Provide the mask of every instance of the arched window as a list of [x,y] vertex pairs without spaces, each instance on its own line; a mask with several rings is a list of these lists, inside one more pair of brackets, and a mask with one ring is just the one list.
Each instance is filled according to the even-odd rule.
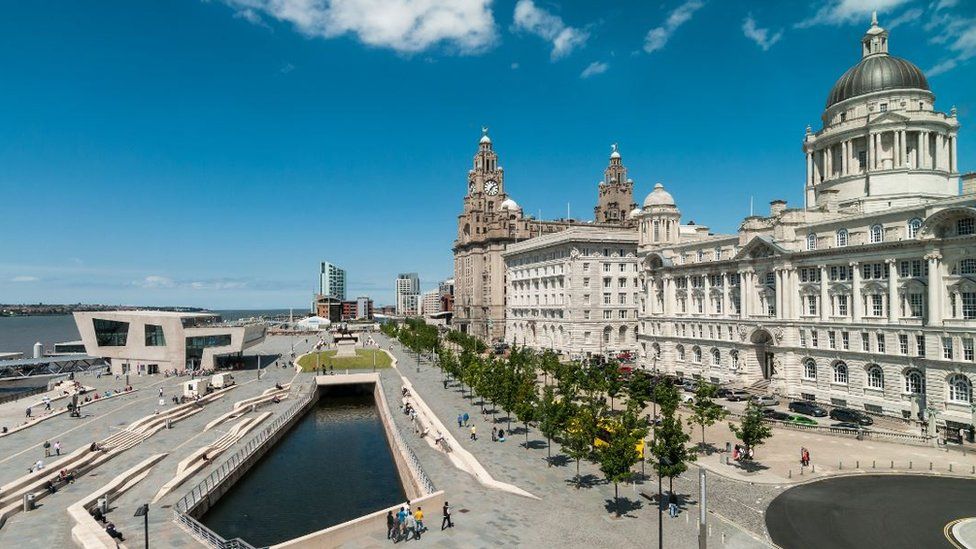
[[948,400],[952,402],[965,403],[970,403],[972,400],[972,386],[970,380],[964,374],[954,374],[948,378]]
[[836,234],[836,246],[840,247],[844,247],[848,245],[848,231],[845,229],[839,229]]
[[683,346],[684,345],[677,345],[675,349],[676,351],[676,360],[678,361],[682,361],[682,363],[685,359],[685,350]]
[[909,394],[920,394],[924,393],[924,379],[921,372],[915,368],[905,373],[905,392]]
[[694,363],[699,364],[702,362],[702,351],[698,346],[694,346],[692,350],[693,355],[692,360]]
[[870,228],[870,243],[878,243],[883,242],[884,238],[884,231],[882,225],[875,225]]
[[816,250],[817,246],[817,238],[815,234],[809,234],[806,239],[807,250]]
[[848,371],[847,366],[844,362],[839,362],[833,366],[833,382],[839,384],[848,384]]
[[730,358],[730,369],[734,370],[738,369],[739,365],[739,354],[737,350],[733,350],[729,352]]
[[919,218],[913,218],[907,222],[907,237],[912,239],[917,237],[919,229],[922,224],[922,220]]
[[721,356],[720,351],[716,348],[711,349],[711,362],[712,366],[720,366],[721,362]]
[[884,389],[884,378],[883,371],[879,365],[870,365],[867,370],[867,387],[874,389]]
[[805,379],[815,380],[817,377],[817,367],[816,362],[812,359],[808,359],[804,364],[804,369],[803,374]]

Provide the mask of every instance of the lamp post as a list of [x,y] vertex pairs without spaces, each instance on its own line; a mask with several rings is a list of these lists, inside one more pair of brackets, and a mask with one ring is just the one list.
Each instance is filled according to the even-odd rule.
[[663,508],[662,479],[662,473],[661,471],[662,467],[671,465],[670,460],[665,456],[659,458],[658,469],[658,496],[659,518],[658,539],[659,537],[659,549],[663,549]]
[[143,504],[134,512],[134,517],[144,517],[145,548],[145,549],[149,549],[149,537],[148,520],[149,504]]

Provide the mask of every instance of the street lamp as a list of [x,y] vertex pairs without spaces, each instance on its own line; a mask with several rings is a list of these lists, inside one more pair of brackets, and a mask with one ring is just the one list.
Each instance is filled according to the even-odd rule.
[[662,467],[671,465],[671,461],[665,456],[659,457],[658,476],[658,496],[659,518],[659,549],[663,549],[663,508],[662,479],[662,475],[661,471]]
[[148,520],[149,504],[143,504],[134,512],[134,517],[144,517],[145,546],[146,549],[150,548],[149,547],[149,537]]

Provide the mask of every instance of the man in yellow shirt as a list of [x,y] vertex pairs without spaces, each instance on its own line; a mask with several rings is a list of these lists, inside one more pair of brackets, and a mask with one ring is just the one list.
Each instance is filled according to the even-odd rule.
[[421,534],[425,529],[423,522],[424,515],[421,507],[419,505],[414,514],[414,517],[417,524],[415,538],[420,539]]

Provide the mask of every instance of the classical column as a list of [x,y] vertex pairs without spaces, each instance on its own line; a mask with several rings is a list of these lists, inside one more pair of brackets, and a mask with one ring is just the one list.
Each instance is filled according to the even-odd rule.
[[784,319],[784,301],[783,297],[785,292],[784,273],[783,269],[775,269],[775,294],[776,319]]
[[944,139],[942,134],[937,132],[935,135],[935,142],[933,160],[933,168],[939,170],[943,169],[944,158],[943,149],[943,141]]
[[860,286],[861,282],[860,266],[858,262],[850,262],[850,266],[852,270],[852,295],[851,297],[852,301],[851,306],[853,322],[861,322],[862,311],[861,288]]
[[877,156],[875,134],[871,133],[867,133],[867,142],[868,154],[867,165],[865,166],[866,172],[877,168],[876,160]]
[[899,145],[900,132],[896,130],[891,131],[892,137],[892,168],[897,168],[899,165],[899,161],[900,143]]
[[827,272],[827,268],[824,264],[819,266],[820,278],[820,321],[828,321],[828,300],[829,300],[827,283],[828,279]]
[[828,146],[823,149],[824,163],[825,179],[829,180],[831,178],[832,174],[831,148],[832,147]]
[[916,136],[917,140],[917,144],[915,154],[915,168],[920,170],[923,166],[923,138],[924,132],[918,131]]
[[813,162],[813,152],[807,152],[807,186],[811,186],[815,184]]
[[950,149],[949,153],[950,163],[949,171],[952,173],[956,173],[958,171],[957,158],[957,135],[950,136]]
[[908,164],[907,149],[907,133],[905,130],[901,130],[900,133],[899,144],[900,142],[900,160],[899,167],[902,167]]
[[889,323],[893,324],[897,323],[899,318],[898,295],[898,282],[897,261],[893,259],[886,260],[888,271],[888,319]]
[[662,277],[663,295],[663,312],[665,316],[673,316],[674,308],[672,303],[673,293],[673,286],[671,276],[666,275]]
[[840,144],[841,157],[840,168],[841,168],[840,173],[841,176],[846,176],[848,172],[847,157],[847,141],[842,141]]
[[726,317],[730,316],[729,282],[728,272],[722,272],[722,315]]
[[711,298],[710,291],[711,287],[710,278],[708,274],[702,275],[704,288],[703,307],[704,314],[709,315],[712,313],[711,306]]
[[751,305],[751,273],[748,271],[740,271],[740,318],[747,319],[752,312]]
[[794,320],[799,319],[800,311],[799,286],[799,277],[798,272],[794,266],[786,271],[787,273],[790,287],[788,297],[790,301],[790,318]]
[[932,252],[924,257],[928,261],[927,300],[927,326],[938,326],[942,324],[942,307],[943,279],[941,275],[941,260],[942,256],[937,252]]

